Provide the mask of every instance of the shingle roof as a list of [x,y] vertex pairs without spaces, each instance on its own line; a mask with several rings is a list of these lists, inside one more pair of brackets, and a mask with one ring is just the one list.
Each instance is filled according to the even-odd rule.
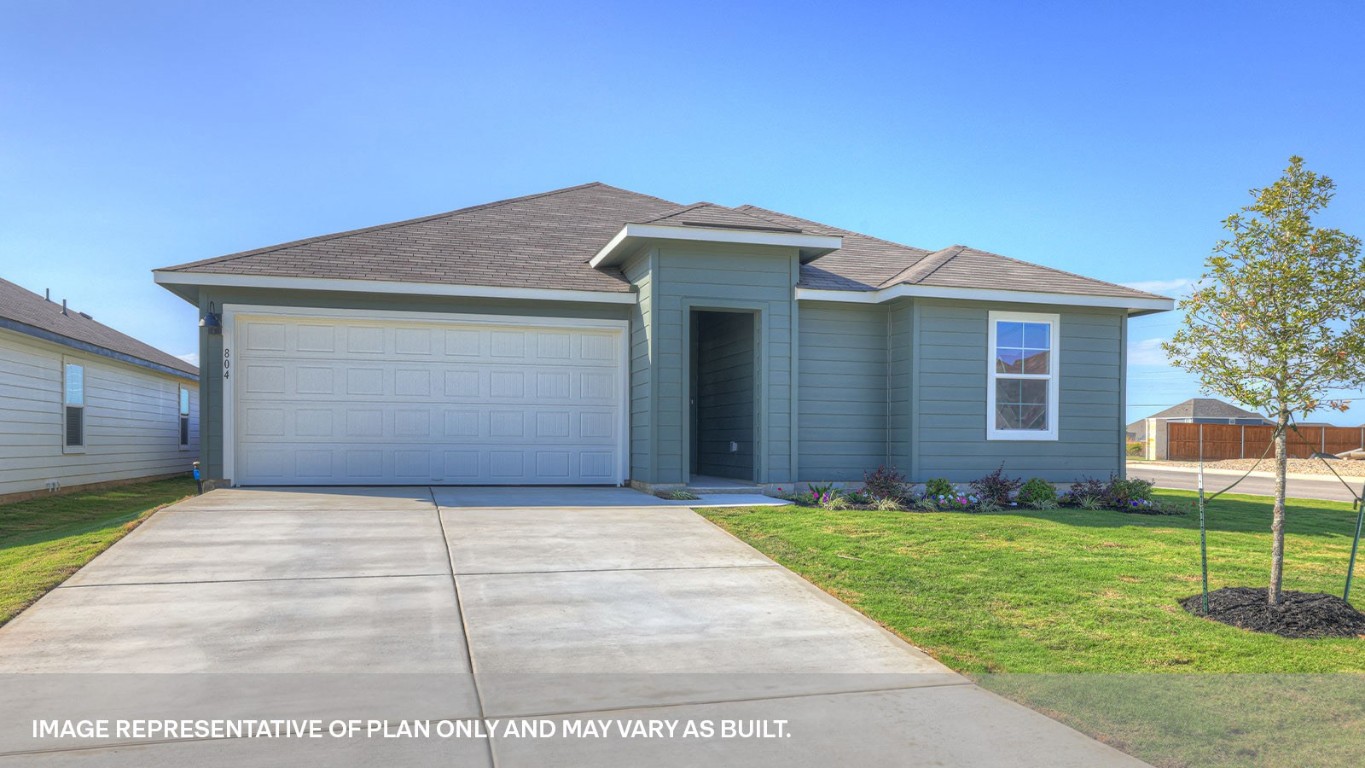
[[0,279],[0,318],[48,333],[193,375],[198,375],[197,367],[102,324],[70,308],[64,315],[62,305],[48,300],[13,283]]
[[170,272],[376,280],[524,288],[550,287],[589,291],[626,292],[631,289],[617,268],[594,269],[586,263],[627,223],[733,228],[839,236],[843,247],[801,266],[800,287],[863,292],[900,284],[964,288],[1042,291],[1052,293],[1145,299],[1162,298],[1144,292],[962,246],[931,252],[750,205],[732,208],[704,202],[685,206],[597,182],[384,225],[296,241],[166,268]]
[[710,203],[700,202],[650,220],[637,222],[663,225],[713,227],[799,233],[800,229],[748,214],[738,210]]
[[1262,415],[1241,408],[1214,398],[1194,398],[1154,414],[1147,418],[1171,419],[1184,418],[1248,418],[1265,419]]
[[608,292],[629,292],[630,286],[617,269],[594,269],[585,263],[628,222],[652,218],[677,211],[679,204],[597,183],[496,202],[420,218],[297,241],[166,268],[170,271],[228,274],[423,282],[508,287],[545,287]]

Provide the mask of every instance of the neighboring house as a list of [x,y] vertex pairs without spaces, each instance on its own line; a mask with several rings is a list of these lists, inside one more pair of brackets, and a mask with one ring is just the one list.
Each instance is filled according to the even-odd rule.
[[156,270],[155,281],[197,306],[209,329],[201,338],[205,401],[205,464],[209,476],[241,484],[619,484],[664,487],[715,477],[770,484],[861,480],[864,471],[891,464],[915,478],[971,479],[997,468],[1062,481],[1123,471],[1125,338],[1128,316],[1171,309],[1170,299],[960,246],[934,251],[914,248],[752,206],[687,205],[596,183],[406,221],[304,240]]
[[1128,439],[1132,441],[1145,441],[1147,434],[1147,419],[1156,419],[1168,422],[1247,425],[1265,425],[1274,423],[1258,414],[1214,398],[1193,398],[1170,408],[1158,412],[1129,424],[1126,428]]
[[88,316],[0,279],[0,421],[0,498],[59,486],[64,488],[189,472],[198,454],[198,368],[93,320]]

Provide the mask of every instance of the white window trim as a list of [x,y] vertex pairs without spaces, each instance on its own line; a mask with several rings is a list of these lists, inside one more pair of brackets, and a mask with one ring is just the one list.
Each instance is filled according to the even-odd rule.
[[[62,357],[61,420],[61,442],[63,454],[83,454],[87,452],[88,438],[88,420],[87,416],[88,394],[88,367],[83,359]],[[69,365],[81,368],[82,376],[82,404],[78,406],[69,406],[67,400],[67,377]],[[78,407],[82,410],[81,427],[81,445],[67,445],[67,416],[69,407]]]
[[[1059,397],[1061,372],[1060,351],[1060,314],[1028,313],[1004,311],[988,311],[988,324],[986,424],[986,440],[1033,441],[1057,441],[1059,437]],[[998,374],[996,370],[997,323],[1002,322],[1050,323],[1049,373],[1046,377],[1041,375]],[[995,428],[996,392],[996,381],[1001,375],[1013,379],[1023,378],[1049,381],[1048,392],[1048,430],[1003,430]]]

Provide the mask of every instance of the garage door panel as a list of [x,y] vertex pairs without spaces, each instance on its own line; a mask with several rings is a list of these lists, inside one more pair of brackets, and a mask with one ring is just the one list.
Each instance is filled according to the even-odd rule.
[[508,438],[531,438],[540,443],[612,442],[618,437],[619,413],[617,409],[552,405],[524,406],[482,405],[454,408],[446,405],[419,403],[386,403],[379,401],[298,404],[285,401],[260,401],[243,406],[239,420],[239,444],[270,444],[281,438],[293,442],[329,442],[337,438],[356,443],[403,441],[444,445],[465,445],[475,448],[492,446]]
[[616,452],[608,450],[593,450],[571,445],[559,447],[527,443],[501,446],[487,450],[383,445],[339,447],[325,444],[276,443],[244,446],[242,470],[256,485],[321,484],[423,484],[434,482],[457,484],[612,484],[616,482]]
[[620,479],[624,330],[522,327],[461,323],[338,321],[239,317],[238,321],[237,478],[243,484],[476,483],[617,483]]

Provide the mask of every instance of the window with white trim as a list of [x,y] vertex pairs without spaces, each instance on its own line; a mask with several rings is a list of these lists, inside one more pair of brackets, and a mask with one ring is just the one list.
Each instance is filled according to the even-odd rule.
[[987,438],[995,440],[1056,440],[1058,436],[1058,378],[1059,316],[1054,314],[1003,312],[991,311],[989,315],[989,350],[987,404]]
[[85,428],[84,367],[78,364],[66,363],[64,367],[63,403],[64,407],[64,431],[63,448],[65,452],[80,452],[84,450],[85,442]]
[[179,390],[178,415],[179,439],[179,447],[186,448],[189,446],[190,438],[190,393],[188,389],[180,385]]

